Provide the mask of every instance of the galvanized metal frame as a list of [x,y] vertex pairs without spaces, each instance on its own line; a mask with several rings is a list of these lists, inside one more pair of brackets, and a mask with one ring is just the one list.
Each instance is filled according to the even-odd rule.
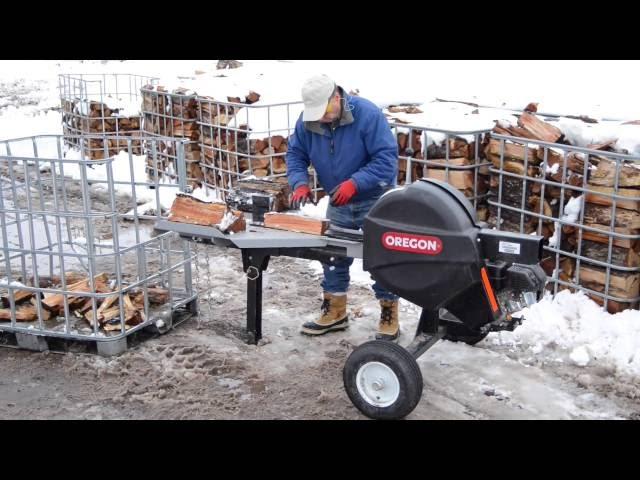
[[[426,127],[410,124],[402,124],[391,122],[390,125],[395,136],[406,131],[408,136],[407,144],[411,145],[415,135],[421,135],[421,152],[409,151],[409,155],[399,155],[399,159],[407,162],[405,184],[413,183],[413,164],[421,165],[425,175],[430,167],[440,170],[445,170],[445,181],[449,182],[449,172],[454,171],[473,171],[473,182],[472,195],[467,197],[475,209],[486,204],[486,199],[488,195],[488,191],[484,193],[479,190],[479,175],[485,175],[481,172],[486,169],[492,164],[485,159],[481,147],[490,129],[460,131]],[[450,154],[449,139],[462,136],[473,136],[475,143],[473,157],[469,159],[472,164],[461,166],[447,164],[452,158]],[[428,146],[426,140],[430,132],[445,135],[445,164],[439,163],[429,159]],[[414,158],[417,153],[421,153],[423,158]]]
[[[248,175],[254,175],[251,160],[256,156],[250,152],[249,137],[268,138],[268,147],[272,147],[270,138],[279,134],[287,138],[294,130],[298,115],[290,115],[291,105],[301,105],[303,102],[286,102],[267,104],[250,104],[216,100],[205,97],[198,97],[199,111],[199,121],[201,128],[200,146],[203,171],[209,171],[209,175],[205,175],[205,186],[222,193],[223,198],[231,190],[230,186],[244,175],[239,166],[239,158],[248,160]],[[392,130],[396,133],[400,130],[409,130],[409,143],[415,129],[423,132],[437,132],[445,135],[447,139],[461,135],[473,135],[476,141],[474,158],[470,159],[475,164],[467,166],[445,166],[430,161],[426,152],[427,145],[423,145],[424,160],[406,156],[398,157],[407,161],[407,171],[411,172],[413,163],[423,164],[424,168],[437,167],[446,171],[447,179],[450,170],[457,171],[473,170],[474,174],[474,195],[469,198],[475,207],[482,203],[487,194],[478,194],[478,172],[483,167],[487,167],[489,163],[484,162],[480,147],[483,137],[490,130],[451,131],[427,127],[390,123]],[[251,112],[255,109],[267,109],[267,128],[263,130],[251,130]],[[283,128],[272,128],[270,120],[273,109],[287,109],[287,125]],[[240,140],[246,139],[247,151],[231,150],[219,145],[207,145],[205,138],[211,139],[224,137],[224,145],[238,145]],[[315,171],[311,167],[310,172],[313,179],[313,190],[316,200],[322,188],[318,183]],[[270,158],[269,169],[273,171],[273,157],[285,157],[287,153],[273,153],[266,156]],[[205,155],[206,148],[216,153],[212,164]],[[229,125],[229,120],[237,115],[242,108],[242,117],[234,119],[234,125]],[[271,174],[270,177],[285,177],[286,173]],[[207,112],[203,111],[202,104],[208,104]],[[410,173],[405,183],[413,182]],[[449,149],[447,143],[447,161],[449,158]],[[224,117],[224,123],[217,120]],[[207,177],[214,180],[207,182]],[[219,166],[215,162],[222,162]]]
[[[556,222],[559,227],[556,232],[557,238],[555,246],[544,245],[544,250],[555,256],[555,273],[547,278],[553,284],[553,294],[556,295],[560,286],[582,291],[602,299],[604,310],[610,301],[625,303],[637,306],[640,296],[625,298],[609,294],[612,271],[619,272],[640,273],[640,267],[625,267],[612,264],[612,252],[614,239],[640,240],[640,235],[628,235],[615,232],[616,210],[619,200],[640,201],[640,194],[636,197],[618,196],[620,170],[624,162],[640,163],[640,157],[573,146],[491,133],[491,137],[500,141],[500,168],[490,167],[490,172],[499,176],[497,200],[489,199],[488,203],[497,207],[497,223],[496,228],[501,229],[502,210],[512,211],[520,215],[520,233],[524,233],[524,215],[538,219],[537,234],[541,233],[543,221]],[[547,172],[549,148],[562,149],[562,181],[558,182],[528,175],[529,157],[528,147],[524,149],[524,175],[504,171],[504,146],[507,141],[525,145],[534,145],[544,148],[543,160],[540,165],[541,172]],[[612,198],[611,220],[608,231],[589,227],[584,225],[584,196],[582,200],[578,221],[574,222],[563,220],[566,193],[568,189],[579,194],[596,193],[598,196]],[[593,155],[606,158],[616,163],[613,193],[596,192],[587,182],[588,178],[589,158]],[[559,211],[557,217],[544,215],[544,202],[540,201],[540,210],[536,212],[525,209],[527,182],[540,184],[540,198],[544,199],[545,188],[552,187],[560,189]],[[607,260],[603,262],[582,255],[582,240],[583,231],[595,232],[608,238]],[[599,292],[580,284],[580,268],[582,262],[605,268],[605,279],[604,292]],[[520,208],[505,204],[502,197],[503,177],[508,177],[521,180],[523,184]],[[583,161],[582,186],[576,186],[565,183],[567,178],[567,157],[570,152],[576,152],[584,155]],[[576,227],[578,234],[577,246],[575,253],[562,248],[562,226]],[[568,282],[559,278],[561,257],[573,258],[576,262],[574,279]]]
[[[160,189],[184,190],[185,185],[160,183],[158,178],[153,182],[135,178],[131,139],[123,136],[128,143],[128,159],[130,174],[128,181],[114,179],[113,157],[97,161],[86,160],[81,152],[81,159],[66,159],[64,152],[67,139],[64,135],[41,135],[0,141],[0,236],[0,277],[6,277],[0,288],[9,295],[11,313],[11,322],[0,322],[0,330],[25,334],[102,341],[122,339],[154,321],[147,294],[149,284],[159,282],[169,290],[169,304],[172,311],[195,300],[191,275],[192,256],[189,242],[170,232],[151,238],[142,238],[141,221],[163,219],[160,203]],[[95,323],[89,334],[71,326],[71,313],[69,309],[69,295],[91,298],[93,315],[96,319],[97,300],[118,294],[120,301],[120,333],[102,332]],[[29,290],[41,296],[45,294],[62,294],[64,303],[64,329],[56,322],[45,324],[41,303],[37,304],[38,321],[27,324],[15,320],[15,290]],[[145,292],[144,321],[126,331],[122,296],[135,288],[141,288]],[[89,278],[90,292],[70,292],[64,276],[70,268],[84,270]],[[136,188],[155,188],[155,215],[141,215],[137,209]],[[100,265],[114,265],[115,292],[101,293],[96,292],[94,277],[104,268]],[[131,192],[129,203],[131,213],[118,210],[116,196],[117,185],[127,186]],[[39,276],[59,274],[62,282],[61,288],[40,288]],[[91,189],[100,186],[107,199],[107,207],[97,208],[91,198]],[[97,238],[95,229],[98,219],[110,226],[110,238]],[[89,180],[88,169],[98,165],[106,169],[106,178]],[[83,207],[75,209],[71,204],[69,189],[76,187]],[[124,260],[135,265],[135,279],[125,281]],[[33,276],[33,286],[13,286],[15,268],[24,285],[28,276]],[[180,170],[184,169],[183,146],[179,143],[178,162]],[[80,170],[80,179],[74,179],[65,175],[72,167]],[[133,238],[125,233],[124,220],[133,222]],[[163,139],[154,138],[149,141],[153,144]],[[117,196],[122,209],[123,196]],[[49,151],[44,155],[39,154],[45,148]],[[50,172],[40,171],[46,166]]]
[[[223,199],[231,190],[236,181],[247,176],[254,175],[252,160],[257,158],[257,154],[251,152],[251,137],[268,138],[268,148],[272,148],[272,136],[280,135],[287,139],[294,130],[298,117],[290,112],[293,105],[302,106],[302,101],[289,102],[250,104],[217,100],[206,97],[198,97],[199,123],[201,127],[200,145],[201,149],[202,168],[205,173],[205,188],[217,191]],[[266,129],[253,130],[251,122],[258,110],[266,111],[267,123]],[[275,110],[285,111],[286,115],[286,125],[272,127],[272,118]],[[318,184],[315,172],[311,167],[313,197],[317,200],[318,194],[322,189]],[[273,160],[278,157],[284,159],[287,153],[272,153],[264,156],[269,157],[269,172],[273,172]],[[246,151],[232,150],[224,147],[232,144],[228,140],[233,140],[233,145],[237,147],[240,141],[245,139]],[[248,170],[243,172],[240,166],[240,159],[247,160]],[[284,177],[286,172],[267,175],[269,178]],[[205,154],[207,150],[212,151],[214,155],[213,161],[209,160]],[[213,139],[217,138],[219,145],[213,145]],[[207,144],[205,139],[212,139],[212,145]],[[242,108],[241,118],[235,117]],[[231,118],[235,126],[229,125]],[[218,119],[224,118],[224,123]],[[221,141],[224,137],[224,146]]]
[[[106,122],[118,117],[106,117],[104,105],[111,103],[109,107],[113,109],[119,108],[118,99],[122,97],[127,97],[131,100],[139,100],[140,90],[144,85],[157,83],[158,78],[131,74],[105,74],[58,74],[58,87],[62,109],[62,115],[63,135],[65,135],[65,144],[69,146],[80,146],[90,152],[101,149],[101,145],[97,147],[87,142],[83,137],[87,135],[103,134],[104,138],[94,137],[95,142],[104,142],[105,138],[111,138],[115,136],[137,135],[135,130],[121,131],[117,120],[113,131],[106,127]],[[91,117],[89,109],[90,102],[100,102],[100,115],[96,117]],[[98,125],[98,132],[90,132],[89,123]],[[83,106],[87,106],[87,112],[83,111]],[[138,118],[140,126],[142,120]]]
[[[197,124],[197,118],[188,118],[174,111],[174,105],[180,105],[182,110],[191,101],[197,101],[197,95],[166,92],[161,92],[147,86],[154,84],[149,84],[142,87],[140,91],[142,98],[142,129],[147,136],[154,136],[178,139],[184,147],[185,152],[189,153],[194,147],[200,145],[199,139],[192,139],[176,132],[175,123],[177,122],[183,131],[186,124],[191,123]],[[177,167],[178,162],[175,142],[167,141],[161,150],[156,150],[157,158],[152,159],[151,155],[154,151],[145,145],[145,152],[156,164],[163,166],[156,172],[162,177],[178,182]],[[185,154],[185,159],[187,175],[186,182],[192,186],[201,183],[201,179],[190,175],[193,164],[201,164],[201,156],[189,158],[189,155]],[[164,105],[163,112],[148,107],[145,97],[151,98],[152,105]]]

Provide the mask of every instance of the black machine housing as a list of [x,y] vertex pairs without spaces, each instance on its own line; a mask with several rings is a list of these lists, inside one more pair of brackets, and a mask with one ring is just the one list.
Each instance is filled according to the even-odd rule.
[[510,315],[542,298],[546,276],[540,265],[543,237],[486,229],[486,224],[480,223],[470,202],[457,190],[446,183],[430,179],[422,179],[406,187],[389,191],[375,204],[364,221],[363,259],[364,267],[381,286],[407,300],[424,308],[419,329],[437,328],[440,324],[473,337],[492,330],[513,329],[519,320]]

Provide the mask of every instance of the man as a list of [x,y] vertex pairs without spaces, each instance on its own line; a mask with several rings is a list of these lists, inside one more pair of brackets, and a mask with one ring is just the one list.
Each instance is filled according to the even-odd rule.
[[[291,208],[296,209],[312,199],[309,186],[308,167],[313,164],[321,187],[331,195],[327,216],[332,224],[343,228],[360,229],[365,216],[376,201],[387,190],[396,184],[398,151],[397,144],[384,115],[376,105],[365,99],[348,95],[326,75],[317,75],[306,80],[302,86],[303,112],[296,125],[294,134],[290,138],[286,160],[288,181],[292,189]],[[347,292],[349,285],[349,268],[353,262],[353,258],[345,258],[333,266],[323,264],[324,271],[322,312],[319,320],[305,323],[302,327],[302,333],[317,335],[336,330],[342,330],[348,327],[347,304]],[[400,332],[398,320],[398,298],[375,283],[373,289],[381,307],[381,315],[376,339],[396,340]]]

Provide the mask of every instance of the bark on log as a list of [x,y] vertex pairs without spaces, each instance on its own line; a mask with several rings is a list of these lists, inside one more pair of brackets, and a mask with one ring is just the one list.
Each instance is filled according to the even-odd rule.
[[306,233],[316,235],[323,235],[330,224],[328,220],[323,220],[297,215],[282,213],[269,212],[264,215],[264,227],[285,230],[302,233]]
[[640,186],[640,169],[628,163],[618,162],[603,159],[599,161],[597,169],[590,172],[589,183],[593,185],[612,187],[615,185],[616,173],[618,169],[618,187],[635,187]]
[[[13,290],[15,305],[30,299],[34,296],[34,292],[26,290]],[[10,295],[11,294],[7,293],[0,298],[0,300],[4,308],[10,308]]]
[[[37,308],[31,304],[21,305],[21,306],[17,308],[15,312],[16,322],[24,322],[35,321],[38,319]],[[0,320],[7,321],[11,321],[11,309],[0,309]],[[43,309],[43,320],[49,319],[44,317],[46,310]]]
[[186,194],[177,194],[171,208],[168,220],[175,222],[195,224],[200,225],[213,226],[220,223],[227,209],[227,205],[223,203],[211,202],[206,202]]
[[[523,163],[525,159],[525,153],[526,151],[527,161],[529,165],[538,165],[542,160],[538,157],[536,148],[526,147],[523,145],[505,141],[504,144],[504,152],[503,156],[505,160],[509,159],[513,159]],[[492,138],[486,148],[485,153],[495,155],[499,160],[503,144],[502,140],[494,139]]]
[[[613,246],[611,256],[611,264],[614,265],[624,267],[636,267],[640,266],[640,255],[632,249],[624,248]],[[604,262],[607,262],[608,252],[608,245],[598,242],[583,239],[581,251],[581,255],[588,258]]]
[[[64,309],[64,298],[65,294],[55,294],[42,301],[42,305],[53,313],[57,314]],[[108,293],[110,290],[107,285],[108,279],[107,273],[102,273],[94,277],[94,281],[95,293]],[[87,293],[91,291],[89,279],[88,278],[67,286],[67,291]],[[71,302],[83,302],[86,297],[81,295],[77,296],[68,293],[68,301],[71,307]]]
[[555,143],[563,137],[561,130],[554,126],[542,120],[534,114],[525,112],[518,118],[518,125],[524,129],[533,136],[533,138],[546,142]]
[[474,183],[473,174],[471,170],[466,170],[462,171],[458,170],[448,170],[432,168],[427,168],[425,172],[426,177],[445,182],[460,190],[473,189]]
[[[609,237],[608,233],[612,231],[609,225],[604,225],[584,223],[585,226],[604,231],[600,233],[583,229],[582,236],[583,239],[605,244],[609,245]],[[627,248],[635,248],[639,243],[637,239],[619,238],[613,237],[613,245],[618,247]],[[615,227],[614,229],[616,233],[627,235],[638,235],[640,231],[636,229],[631,229],[623,227]]]
[[[584,203],[584,222],[594,224],[607,225],[611,225],[611,218],[612,208],[591,203]],[[615,217],[615,227],[624,227],[632,229],[640,229],[640,213],[636,211],[617,207]]]
[[[515,173],[520,175],[524,175],[525,170],[522,162],[515,160],[511,160],[504,158],[502,166],[502,170],[508,172]],[[490,153],[488,156],[489,160],[493,163],[494,168],[499,169],[501,168],[501,157]],[[527,169],[527,175],[531,177],[536,177],[539,175],[540,169],[537,167],[529,165]]]
[[275,180],[270,180],[252,179],[250,180],[239,180],[227,200],[232,207],[242,211],[252,211],[251,197],[253,194],[266,195],[273,198],[273,211],[279,212],[289,208],[288,198],[290,191],[288,183]]
[[[634,298],[638,296],[640,292],[640,274],[636,273],[629,273],[610,271],[609,294],[622,298]],[[580,274],[579,280],[581,284],[587,283],[594,284],[604,287],[606,284],[606,269],[595,266],[588,266],[584,263],[581,263]]]
[[[631,197],[628,199],[616,199],[616,208],[622,208],[635,211],[640,213],[640,190],[624,188],[619,188],[617,194],[618,196],[625,197]],[[612,206],[614,199],[607,196],[599,195],[599,193],[614,194],[614,189],[611,187],[597,186],[589,186],[590,192],[587,192],[585,196],[585,202],[588,202],[606,206]]]

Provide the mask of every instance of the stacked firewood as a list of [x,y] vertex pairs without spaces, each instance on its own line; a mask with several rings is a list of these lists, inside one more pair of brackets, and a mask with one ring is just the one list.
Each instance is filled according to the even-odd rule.
[[[526,139],[537,140],[552,143],[567,143],[562,132],[556,127],[544,121],[535,115],[535,108],[523,112],[515,123],[503,120],[497,121],[492,133],[523,138],[520,142],[491,138],[485,148],[485,153],[493,168],[505,173],[492,172],[490,179],[490,200],[499,203],[501,207],[489,205],[490,216],[488,222],[494,228],[499,224],[499,230],[531,234],[536,233],[542,235],[552,246],[566,252],[573,252],[574,248],[568,241],[567,236],[555,231],[557,223],[534,215],[526,214],[529,212],[548,217],[558,218],[560,214],[560,205],[566,205],[568,200],[576,195],[576,191],[561,186],[581,184],[582,178],[577,172],[577,165],[570,164],[572,168],[565,169],[563,178],[562,162],[563,156],[562,150],[527,142]],[[559,255],[556,262],[556,255],[545,251],[541,265],[547,275],[568,283],[573,281],[575,262],[567,256]],[[526,179],[509,176],[508,173],[525,176]],[[515,211],[504,207],[513,207],[524,211]],[[560,284],[559,289],[567,288]],[[543,180],[553,183],[544,184]],[[548,289],[552,289],[553,285],[549,284]]]
[[[63,132],[68,142],[81,148],[86,159],[99,160],[113,156],[124,150],[129,151],[129,142],[131,142],[131,153],[137,155],[142,154],[142,146],[140,128],[141,116],[119,116],[119,108],[111,108],[105,103],[95,101],[63,100]],[[88,136],[97,136],[102,138],[85,138]]]
[[[610,238],[613,232],[631,237],[629,238],[612,238],[609,286],[608,294],[630,301],[609,301],[607,307],[610,312],[615,312],[630,308],[638,308],[638,302],[633,299],[640,295],[640,274],[636,271],[626,271],[618,268],[640,268],[640,169],[633,163],[626,161],[615,161],[611,158],[602,157],[594,154],[589,156],[588,191],[584,198],[584,213],[582,225],[598,231],[577,228],[565,227],[568,240],[583,256],[606,263],[608,259]],[[606,268],[583,261],[580,266],[579,279],[580,284],[592,290],[603,293],[606,287]],[[617,195],[624,198],[615,201],[615,215],[612,219],[614,198],[605,195],[615,194],[617,180]],[[589,295],[598,303],[603,304],[602,298],[595,295]]]
[[[106,272],[93,277],[94,288],[92,291],[89,277],[76,272],[65,273],[66,290],[78,294],[44,293],[17,288],[13,289],[16,322],[34,322],[38,320],[38,307],[44,322],[59,317],[65,317],[65,296],[69,315],[85,320],[92,327],[97,325],[100,331],[121,331],[121,315],[124,311],[125,330],[145,321],[145,290],[141,288],[132,289],[121,295],[112,288],[113,283]],[[146,290],[149,305],[163,305],[169,301],[169,290],[155,286],[148,286]],[[51,277],[39,276],[38,288],[58,289],[62,290],[62,279],[57,276]],[[0,321],[11,321],[11,301],[9,292],[1,296]],[[95,299],[96,310],[93,309],[94,301],[91,297],[82,294],[91,292],[102,294],[115,293],[112,295]],[[35,287],[34,280],[32,276],[26,286]],[[122,312],[120,307],[120,301],[122,301]]]
[[177,178],[177,166],[175,161],[177,154],[177,148],[176,141],[184,142],[184,152],[186,167],[187,182],[193,187],[201,186],[204,175],[200,166],[201,157],[200,144],[200,128],[198,124],[198,106],[196,94],[184,88],[178,88],[170,92],[162,86],[147,85],[141,88],[142,102],[142,110],[144,118],[144,131],[152,135],[172,138],[170,139],[146,142],[147,170],[150,179],[169,177],[171,179]]
[[[560,196],[560,187],[549,187],[542,193],[542,182],[533,180],[546,178],[555,182],[558,172],[556,168],[549,168],[551,162],[548,157],[546,172],[541,169],[546,149],[525,141],[515,142],[491,138],[485,147],[486,158],[493,164],[494,169],[528,177],[524,179],[493,172],[490,177],[490,199],[503,205],[523,210],[522,212],[490,205],[488,223],[492,226],[496,226],[498,221],[498,213],[500,213],[500,230],[528,233],[539,231],[546,239],[554,234],[553,222],[526,214],[530,212],[547,216],[558,215],[558,201],[548,201]],[[498,121],[493,129],[494,133],[559,144],[564,138],[562,133],[557,127],[545,122],[532,113],[525,111],[520,115],[516,125],[503,121]]]
[[[586,148],[602,151],[602,155],[560,149],[529,144],[491,139],[486,151],[495,168],[523,175],[525,171],[525,156],[528,181],[492,173],[491,184],[491,198],[497,201],[500,184],[502,189],[500,204],[521,208],[524,197],[524,210],[563,220],[557,223],[501,208],[501,229],[526,233],[538,232],[550,240],[549,244],[561,251],[587,257],[581,263],[578,272],[575,258],[565,255],[548,254],[541,263],[548,276],[555,276],[564,282],[578,284],[603,294],[608,286],[608,295],[629,299],[629,302],[607,301],[607,308],[611,313],[639,306],[635,299],[640,293],[640,273],[621,270],[615,268],[640,267],[640,169],[629,161],[616,161],[604,152],[628,153],[615,149],[615,140],[600,144],[591,144]],[[515,125],[497,121],[495,133],[560,144],[568,144],[561,130],[537,117],[533,113],[525,111]],[[639,238],[612,238],[610,278],[607,283],[606,267],[597,265],[589,260],[607,263],[609,258],[609,240],[613,232]],[[625,198],[616,201],[615,217],[612,228],[612,197],[617,188],[617,195]],[[492,205],[489,223],[496,225],[497,207]],[[604,304],[603,297],[588,293],[591,298],[600,304]],[[570,187],[586,188],[585,193]],[[577,202],[578,207],[571,206],[571,202]],[[560,284],[559,290],[569,288]],[[578,225],[567,225],[567,221]]]
[[[242,124],[235,117],[241,107],[237,105],[223,105],[209,97],[198,97],[199,107],[199,118],[202,129],[202,142],[204,177],[207,184],[227,192],[244,176],[263,177],[286,174],[285,158],[288,146],[288,139],[281,135],[274,135],[262,138],[248,138],[252,125]],[[260,95],[251,91],[243,100],[239,97],[227,97],[228,103],[251,105],[259,100]]]
[[[487,167],[472,167],[485,161],[482,147],[476,148],[475,141],[470,142],[463,137],[450,136],[438,143],[432,142],[423,148],[423,139],[425,132],[418,129],[409,129],[407,133],[401,132],[397,134],[397,138],[399,154],[398,173],[398,184],[402,185],[420,178],[430,178],[446,182],[462,192],[468,198],[478,197],[477,210],[479,220],[485,221],[487,217],[487,210],[482,197],[488,190]],[[408,159],[414,159],[426,162],[413,161],[409,162]],[[407,168],[410,162],[411,168]]]

